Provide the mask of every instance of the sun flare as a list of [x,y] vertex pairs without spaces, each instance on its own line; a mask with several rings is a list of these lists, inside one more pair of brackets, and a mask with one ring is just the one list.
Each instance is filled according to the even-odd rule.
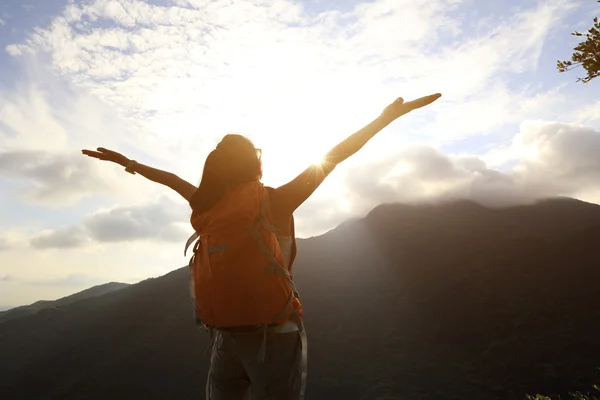
[[322,165],[325,161],[324,157],[326,152],[319,146],[310,145],[302,148],[298,150],[298,159],[303,163],[307,165]]
[[322,155],[311,155],[309,159],[310,160],[312,160],[312,165],[321,166],[323,165],[324,161],[324,156]]

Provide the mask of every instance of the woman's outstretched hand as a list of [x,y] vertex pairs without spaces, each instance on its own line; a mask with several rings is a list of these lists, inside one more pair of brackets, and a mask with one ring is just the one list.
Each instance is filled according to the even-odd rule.
[[113,162],[125,167],[129,161],[129,159],[120,153],[100,147],[96,151],[88,150],[82,150],[82,153],[87,156],[101,160]]
[[117,152],[105,148],[99,147],[97,151],[89,150],[82,150],[83,154],[96,159],[113,162],[125,167],[132,161],[131,170],[126,170],[127,172],[136,173],[152,181],[168,187],[174,190],[189,202],[193,194],[197,189],[197,187],[189,183],[170,172],[154,168],[134,161]]
[[392,103],[386,107],[382,113],[382,116],[394,120],[405,114],[409,113],[411,111],[428,105],[432,103],[441,97],[440,92],[435,94],[419,98],[408,102],[404,102],[404,99],[400,97]]

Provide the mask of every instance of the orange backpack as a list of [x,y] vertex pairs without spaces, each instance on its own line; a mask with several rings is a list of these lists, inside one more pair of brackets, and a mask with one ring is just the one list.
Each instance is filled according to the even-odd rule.
[[191,223],[196,232],[186,243],[186,250],[197,238],[190,264],[190,287],[197,321],[200,325],[212,328],[280,324],[289,319],[298,301],[294,284],[280,247],[269,209],[269,198],[267,190],[261,182],[252,182],[237,186],[226,194],[224,198],[207,212],[192,217]]

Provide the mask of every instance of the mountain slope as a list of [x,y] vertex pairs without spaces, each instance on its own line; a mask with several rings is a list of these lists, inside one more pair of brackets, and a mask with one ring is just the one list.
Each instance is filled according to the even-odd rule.
[[116,282],[112,282],[95,286],[77,293],[52,301],[48,301],[42,300],[26,306],[15,307],[6,311],[0,312],[0,323],[34,314],[44,309],[60,307],[91,297],[99,297],[123,288],[129,286],[129,284]]
[[[531,206],[494,210],[466,202],[432,206],[387,205],[376,208],[366,218],[340,227],[323,236],[299,241],[299,254],[294,274],[304,303],[309,340],[309,398],[324,399],[522,399],[527,392],[553,394],[590,388],[600,364],[600,301],[596,283],[600,277],[600,255],[595,249],[600,237],[600,206],[565,199],[548,201]],[[185,267],[156,279],[151,279],[99,298],[84,300],[57,310],[48,310],[0,325],[0,373],[0,392],[22,398],[202,398],[208,359],[204,353],[209,338],[193,326]]]

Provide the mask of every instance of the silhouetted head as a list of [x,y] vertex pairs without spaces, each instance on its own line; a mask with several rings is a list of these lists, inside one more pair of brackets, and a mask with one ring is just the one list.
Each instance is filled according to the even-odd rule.
[[227,190],[240,184],[249,182],[258,181],[262,178],[262,172],[261,151],[255,147],[251,140],[239,134],[227,134],[207,157],[205,162],[201,181],[197,190],[193,195],[190,202],[194,214],[207,211],[221,199]]

